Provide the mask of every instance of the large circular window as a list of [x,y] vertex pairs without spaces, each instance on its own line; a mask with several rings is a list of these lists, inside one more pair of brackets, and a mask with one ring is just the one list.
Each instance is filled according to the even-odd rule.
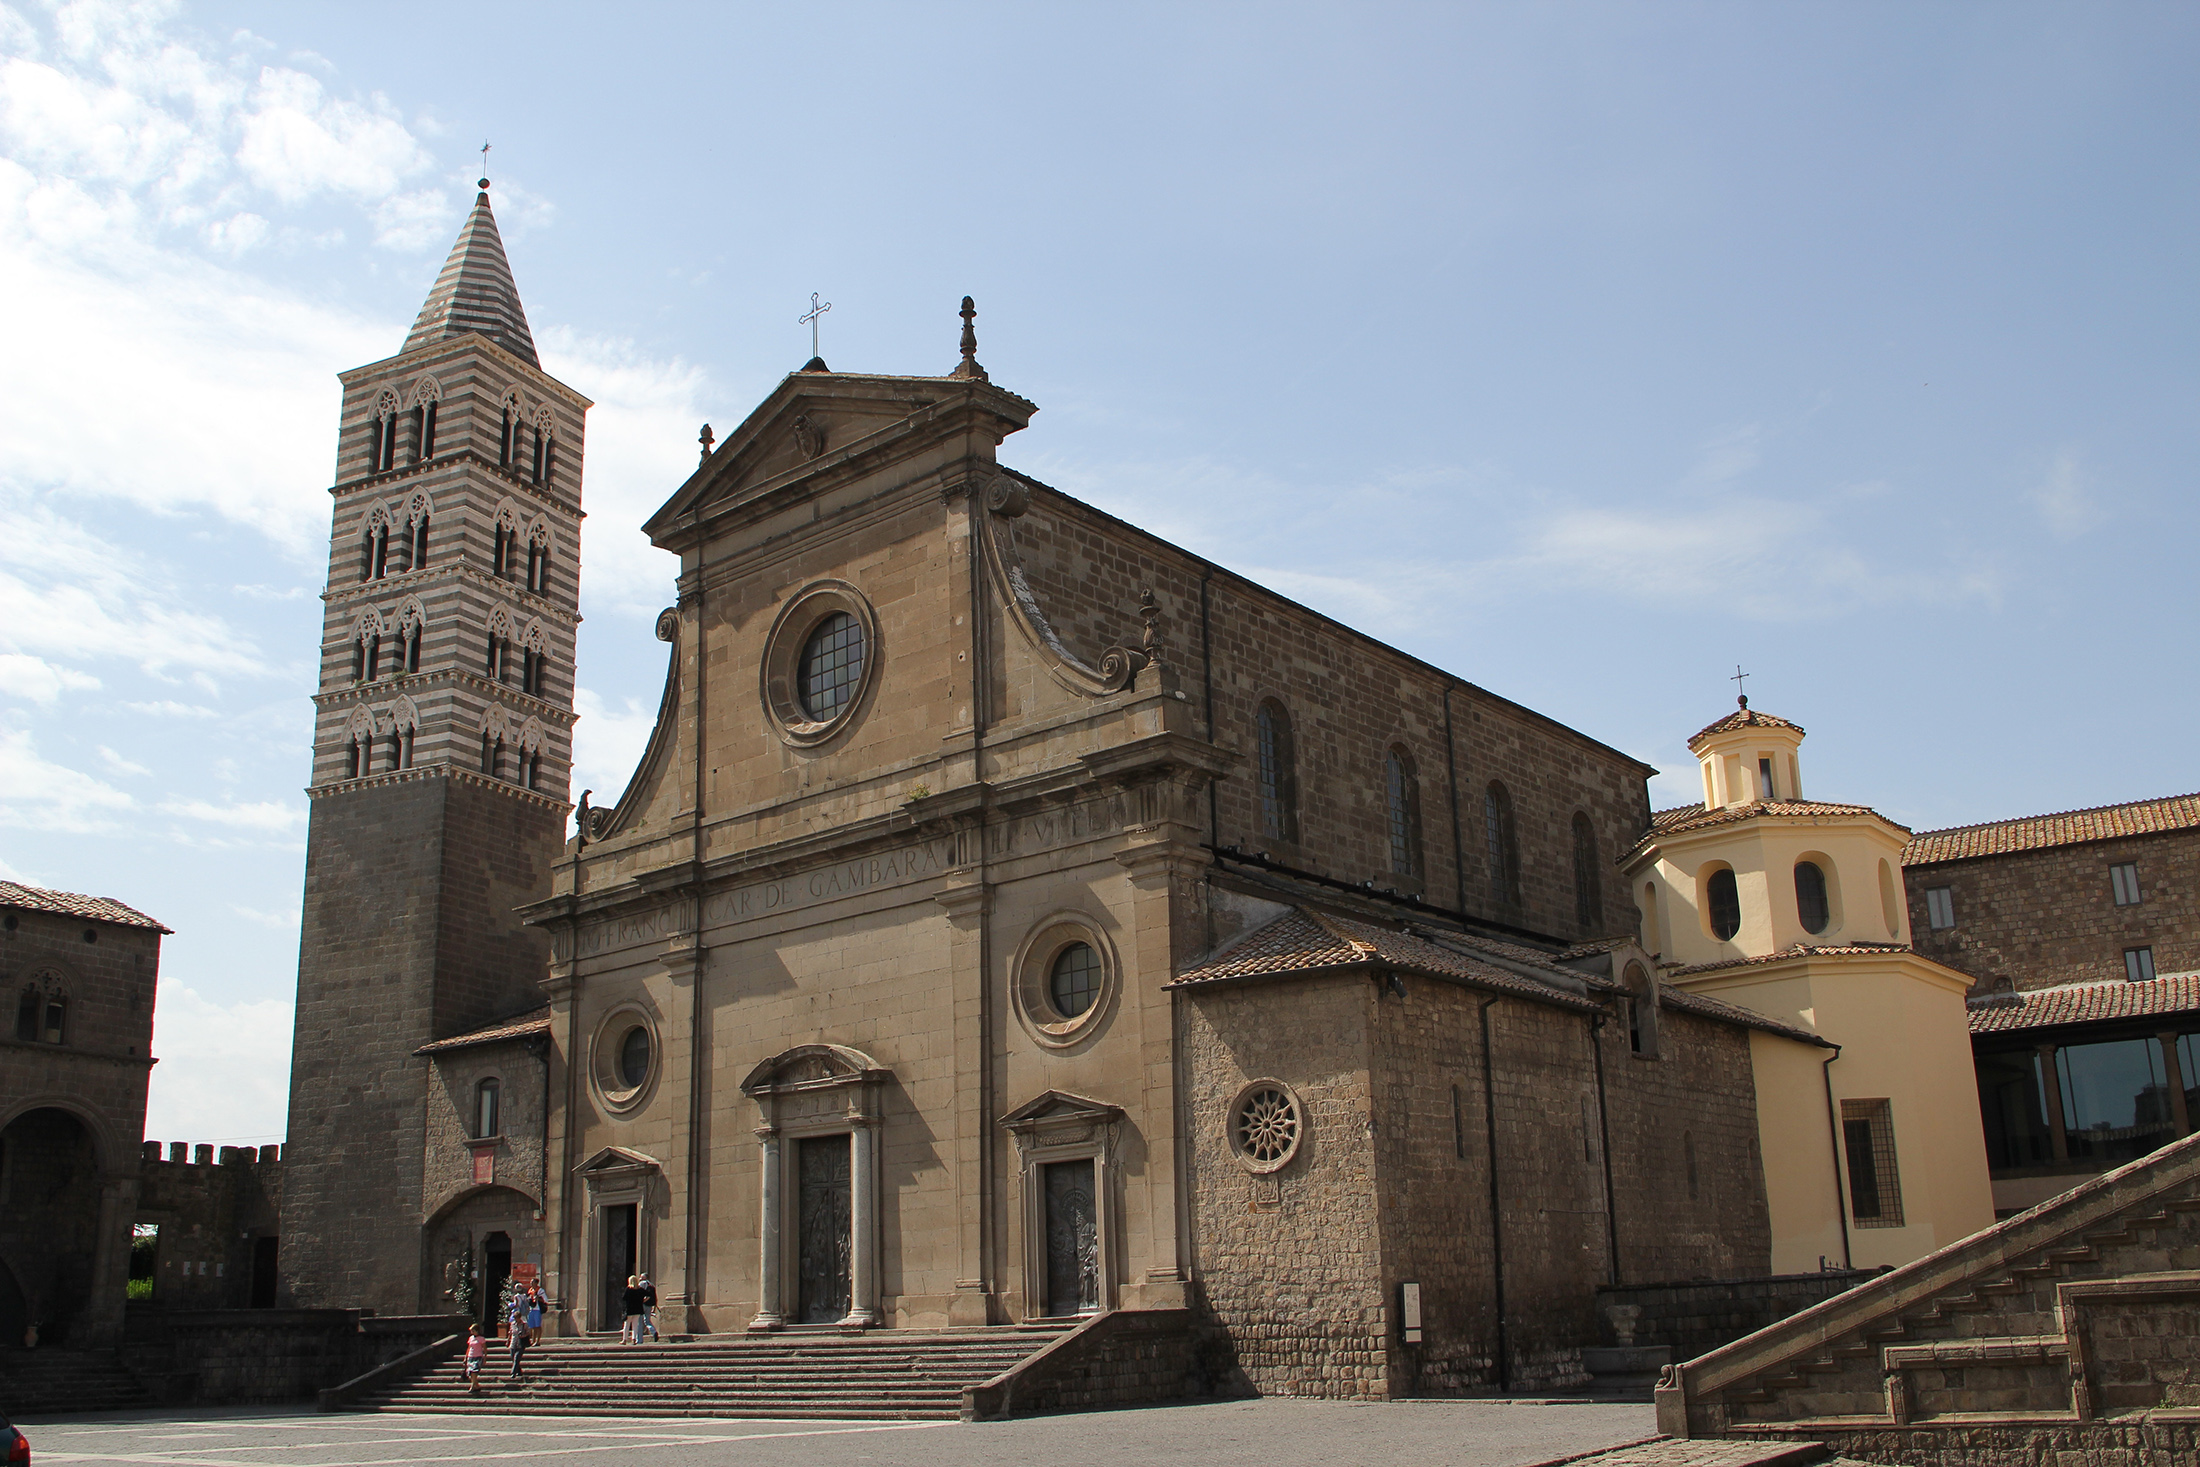
[[1227,1125],[1230,1148],[1241,1164],[1257,1174],[1280,1170],[1295,1156],[1303,1138],[1303,1112],[1295,1095],[1280,1080],[1255,1080],[1242,1089],[1230,1108]]
[[1049,991],[1053,1006],[1064,1018],[1075,1019],[1092,1008],[1100,992],[1103,970],[1098,954],[1088,943],[1073,942],[1056,957],[1051,967]]
[[762,693],[767,714],[784,741],[799,746],[817,745],[837,735],[860,711],[880,667],[877,619],[868,603],[852,584],[822,580],[803,589],[782,608],[768,635],[762,669]]
[[1030,1038],[1049,1049],[1067,1049],[1087,1042],[1105,1026],[1119,983],[1117,959],[1101,924],[1080,913],[1065,912],[1039,922],[1021,944],[1014,960],[1011,992],[1016,1016]]
[[805,713],[818,722],[831,721],[850,702],[860,682],[864,664],[865,642],[861,625],[848,612],[834,612],[825,617],[807,636],[799,668],[800,703]]
[[652,1017],[640,1004],[629,1002],[619,1006],[597,1023],[590,1051],[588,1069],[594,1088],[604,1107],[615,1114],[637,1109],[651,1092],[661,1051]]

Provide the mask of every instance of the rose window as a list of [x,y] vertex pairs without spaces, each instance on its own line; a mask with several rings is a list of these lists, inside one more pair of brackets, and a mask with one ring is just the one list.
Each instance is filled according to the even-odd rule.
[[1232,1140],[1243,1161],[1262,1171],[1278,1169],[1296,1152],[1302,1125],[1297,1103],[1287,1091],[1271,1084],[1250,1089],[1238,1103],[1232,1125]]

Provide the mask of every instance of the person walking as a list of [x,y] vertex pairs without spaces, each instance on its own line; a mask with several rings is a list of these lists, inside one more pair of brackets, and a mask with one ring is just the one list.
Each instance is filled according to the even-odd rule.
[[525,1323],[531,1347],[540,1343],[543,1318],[548,1302],[538,1282],[531,1282],[526,1293],[525,1312]]
[[509,1379],[516,1381],[524,1378],[523,1355],[531,1342],[525,1322],[527,1295],[523,1289],[514,1287],[507,1310],[506,1325],[510,1363]]
[[658,1295],[648,1275],[641,1275],[640,1284],[644,1297],[644,1310],[641,1321],[641,1328],[646,1330],[651,1341],[662,1342],[656,1322],[656,1315],[658,1308]]
[[640,1344],[640,1325],[646,1300],[638,1275],[630,1275],[622,1296],[623,1318],[621,1343]]
[[480,1324],[469,1326],[469,1337],[466,1345],[462,1370],[470,1395],[478,1395],[480,1391],[480,1372],[486,1356],[487,1346]]

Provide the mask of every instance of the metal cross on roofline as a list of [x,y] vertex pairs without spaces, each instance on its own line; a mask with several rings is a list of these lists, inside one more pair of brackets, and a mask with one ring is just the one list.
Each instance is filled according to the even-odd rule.
[[798,318],[798,323],[811,324],[813,339],[813,359],[822,356],[819,347],[819,318],[833,307],[830,303],[820,303],[820,294],[814,291],[810,298],[811,308],[809,312]]
[[1736,681],[1738,685],[1738,700],[1742,706],[1747,707],[1745,678],[1749,676],[1737,663],[1737,672],[1729,680]]
[[483,164],[482,175],[485,182],[488,174],[488,158],[491,145],[486,139],[481,148],[484,160]]

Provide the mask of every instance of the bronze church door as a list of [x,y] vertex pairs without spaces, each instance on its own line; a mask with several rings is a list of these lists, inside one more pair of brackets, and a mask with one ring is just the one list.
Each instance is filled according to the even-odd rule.
[[798,1145],[797,1273],[799,1286],[798,1317],[802,1323],[836,1323],[849,1312],[851,1286],[852,1197],[849,1135],[803,1138]]
[[1046,1238],[1047,1314],[1071,1315],[1096,1311],[1100,1306],[1099,1245],[1094,1163],[1090,1158],[1046,1164],[1044,1168],[1044,1199]]

